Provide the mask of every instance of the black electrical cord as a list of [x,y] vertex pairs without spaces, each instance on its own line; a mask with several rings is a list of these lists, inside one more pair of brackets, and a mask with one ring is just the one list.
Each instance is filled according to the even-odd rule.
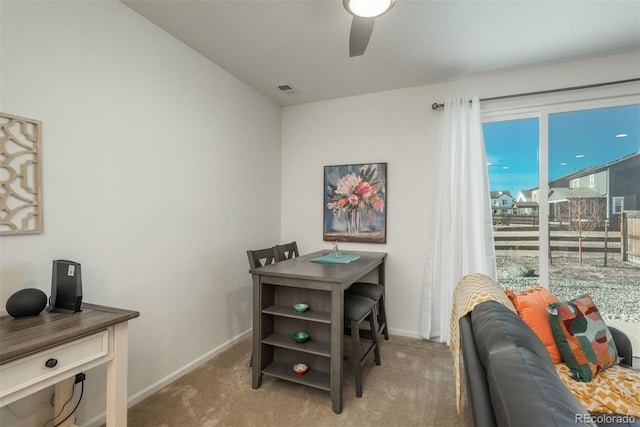
[[[69,398],[63,405],[59,413],[55,415],[54,416],[54,417],[46,421],[43,427],[47,427],[46,426],[49,422],[53,421],[62,414],[66,406],[73,398],[75,391],[75,383],[72,387],[72,394]],[[50,404],[54,407],[54,404],[55,392],[50,400]]]
[[[66,406],[73,399],[75,392],[75,382],[72,387],[72,394],[68,400],[64,403],[59,413],[52,418],[48,420],[44,423],[43,427],[45,427],[48,423],[53,421],[63,413]],[[81,401],[83,396],[84,386],[84,379],[81,382],[81,392],[80,397],[76,405],[72,411],[61,421],[57,424],[54,425],[54,427],[58,427],[68,419],[77,409]],[[53,401],[55,394],[51,397],[52,404],[53,406]]]
[[[84,386],[84,380],[82,380],[81,383],[81,393],[77,403],[76,404],[73,410],[62,420],[57,424],[56,423],[54,427],[58,427],[59,426],[72,416],[78,408],[83,396]],[[75,383],[74,385],[74,390],[75,388]]]

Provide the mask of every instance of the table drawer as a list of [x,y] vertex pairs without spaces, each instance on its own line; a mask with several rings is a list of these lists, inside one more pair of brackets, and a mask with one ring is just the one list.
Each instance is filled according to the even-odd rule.
[[0,399],[22,389],[60,375],[86,364],[99,359],[108,360],[112,355],[109,343],[109,331],[105,330],[95,334],[39,352],[0,366]]

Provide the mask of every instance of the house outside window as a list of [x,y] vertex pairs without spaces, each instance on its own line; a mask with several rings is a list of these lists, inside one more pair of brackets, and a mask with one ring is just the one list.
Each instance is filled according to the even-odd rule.
[[571,181],[570,188],[579,188],[580,186],[580,181],[579,179],[575,179]]
[[620,214],[623,212],[624,208],[624,197],[612,197],[612,213],[615,214]]
[[593,174],[592,173],[589,177],[589,186],[590,188],[594,188],[595,186],[595,175]]

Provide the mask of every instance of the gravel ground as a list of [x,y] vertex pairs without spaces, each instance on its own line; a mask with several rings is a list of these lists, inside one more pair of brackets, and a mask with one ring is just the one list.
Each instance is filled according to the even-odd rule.
[[[605,320],[611,319],[635,323],[640,323],[640,264],[629,262],[624,262],[614,257],[607,260],[607,266],[602,265],[604,261],[602,257],[586,257],[580,266],[576,255],[563,257],[559,256],[554,257],[550,270],[550,282],[549,289],[562,301],[569,300],[586,292],[590,294]],[[499,282],[504,288],[519,291],[535,287],[540,283],[538,277],[516,277],[517,273],[533,271],[534,276],[538,273],[538,257],[517,255],[513,251],[507,255],[497,254]]]

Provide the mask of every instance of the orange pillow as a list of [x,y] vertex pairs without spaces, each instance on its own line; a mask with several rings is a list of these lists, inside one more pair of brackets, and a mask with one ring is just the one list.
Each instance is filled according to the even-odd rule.
[[529,327],[533,330],[543,343],[547,349],[553,363],[560,363],[563,359],[558,349],[552,332],[549,312],[547,310],[548,305],[554,303],[559,302],[556,296],[543,287],[539,286],[538,287],[523,291],[517,294],[510,290],[504,291],[515,307],[519,315]]

